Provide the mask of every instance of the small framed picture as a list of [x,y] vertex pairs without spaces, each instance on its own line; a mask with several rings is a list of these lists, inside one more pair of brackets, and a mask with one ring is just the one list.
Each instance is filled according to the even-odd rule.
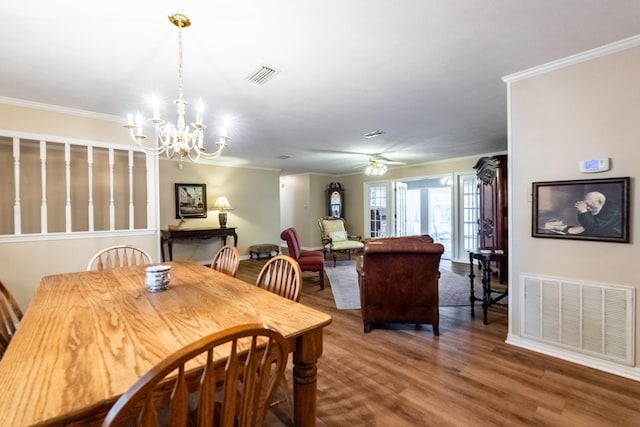
[[191,218],[207,218],[206,184],[193,184],[175,183],[175,197],[176,219]]
[[630,177],[595,179],[564,181],[533,182],[532,227],[532,236],[537,237],[601,241],[629,243],[629,209]]

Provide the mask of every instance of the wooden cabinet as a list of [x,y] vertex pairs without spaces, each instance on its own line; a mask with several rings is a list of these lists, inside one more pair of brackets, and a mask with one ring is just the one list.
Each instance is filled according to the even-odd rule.
[[478,248],[483,249],[503,250],[504,258],[498,265],[501,282],[507,278],[508,236],[508,210],[507,187],[507,156],[502,154],[497,156],[480,158],[474,167],[478,179],[479,201],[479,233]]

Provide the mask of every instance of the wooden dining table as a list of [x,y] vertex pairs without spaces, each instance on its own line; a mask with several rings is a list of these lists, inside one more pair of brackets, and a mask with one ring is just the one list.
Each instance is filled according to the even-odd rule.
[[146,266],[119,268],[111,270],[59,274],[44,277],[28,305],[18,329],[0,363],[0,418],[2,426],[53,425],[99,425],[112,405],[138,378],[171,353],[204,336],[240,324],[261,323],[273,326],[287,338],[293,356],[294,424],[298,426],[315,426],[317,377],[315,364],[322,353],[323,328],[331,323],[331,317],[327,314],[268,292],[255,286],[195,263],[171,262],[171,280],[167,290],[152,293],[146,290],[144,280]]

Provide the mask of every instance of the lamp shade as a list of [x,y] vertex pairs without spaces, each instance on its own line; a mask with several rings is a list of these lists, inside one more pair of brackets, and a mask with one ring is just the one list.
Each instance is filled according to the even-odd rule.
[[230,204],[226,196],[218,196],[214,204],[214,209],[225,210],[229,210],[233,209]]

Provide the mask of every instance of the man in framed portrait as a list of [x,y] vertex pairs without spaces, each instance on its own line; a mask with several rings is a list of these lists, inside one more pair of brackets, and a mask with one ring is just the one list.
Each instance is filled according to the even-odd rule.
[[607,201],[606,196],[600,192],[594,191],[586,194],[583,200],[577,201],[574,206],[577,210],[577,215],[580,226],[571,227],[567,230],[569,234],[576,234],[599,237],[617,237],[622,236],[622,216],[619,208],[612,203]]

